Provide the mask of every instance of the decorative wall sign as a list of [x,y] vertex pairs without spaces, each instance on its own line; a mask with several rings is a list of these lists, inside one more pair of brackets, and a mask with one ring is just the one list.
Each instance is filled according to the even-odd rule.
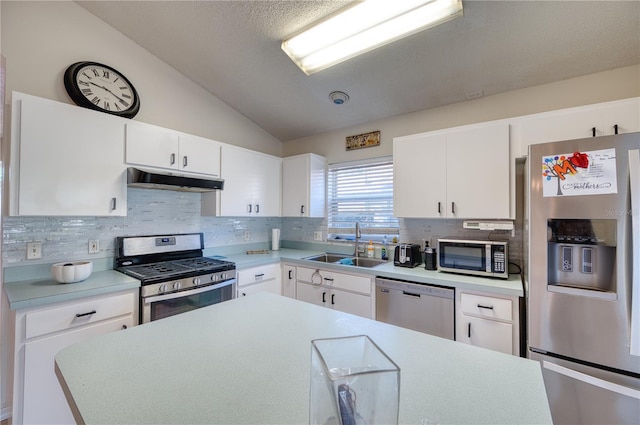
[[542,157],[542,180],[544,197],[554,197],[591,195],[617,193],[617,181],[615,148],[592,151],[568,153]]
[[380,144],[380,130],[372,132],[346,137],[346,150],[349,151],[351,150],[381,145]]

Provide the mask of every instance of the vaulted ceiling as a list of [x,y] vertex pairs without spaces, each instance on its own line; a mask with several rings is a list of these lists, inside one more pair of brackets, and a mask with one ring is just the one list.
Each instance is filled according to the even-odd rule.
[[[640,1],[464,1],[464,16],[362,55],[310,76],[304,75],[280,48],[281,41],[309,24],[350,4],[344,1],[246,1],[77,1],[80,5],[182,73],[256,123],[279,140],[286,141],[379,119],[464,101],[481,93],[485,96],[640,63]],[[348,103],[338,106],[330,102],[329,95],[334,90],[344,91],[351,97]]]

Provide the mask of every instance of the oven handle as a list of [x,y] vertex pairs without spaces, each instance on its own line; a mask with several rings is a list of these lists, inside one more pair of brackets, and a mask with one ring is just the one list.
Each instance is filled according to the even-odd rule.
[[160,301],[184,297],[222,288],[226,286],[231,285],[236,283],[236,278],[230,279],[220,283],[206,286],[186,291],[182,291],[174,292],[167,294],[160,295],[147,297],[144,298],[144,303],[149,304]]

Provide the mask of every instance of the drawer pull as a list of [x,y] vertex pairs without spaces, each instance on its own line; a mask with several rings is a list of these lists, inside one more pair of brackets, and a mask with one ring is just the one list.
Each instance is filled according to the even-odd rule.
[[84,313],[78,313],[75,315],[77,319],[78,318],[92,315],[97,313],[96,310],[92,310],[92,311]]
[[254,276],[255,280],[258,280],[263,278],[264,277],[264,273],[259,273],[261,274],[255,274]]
[[125,330],[128,328],[126,324],[122,325],[122,328],[120,329]]
[[478,309],[479,308],[492,310],[495,308],[492,306],[488,306],[480,304],[477,304]]
[[471,338],[471,323],[468,323],[468,338]]
[[324,278],[324,280],[329,282],[333,282],[335,280],[332,278]]

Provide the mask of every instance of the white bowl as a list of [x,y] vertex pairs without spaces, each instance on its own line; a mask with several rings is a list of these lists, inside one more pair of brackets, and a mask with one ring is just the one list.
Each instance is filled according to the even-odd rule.
[[51,272],[54,279],[61,283],[73,283],[82,281],[86,279],[91,275],[93,268],[93,263],[89,261],[80,261],[76,262],[55,263],[51,267]]

